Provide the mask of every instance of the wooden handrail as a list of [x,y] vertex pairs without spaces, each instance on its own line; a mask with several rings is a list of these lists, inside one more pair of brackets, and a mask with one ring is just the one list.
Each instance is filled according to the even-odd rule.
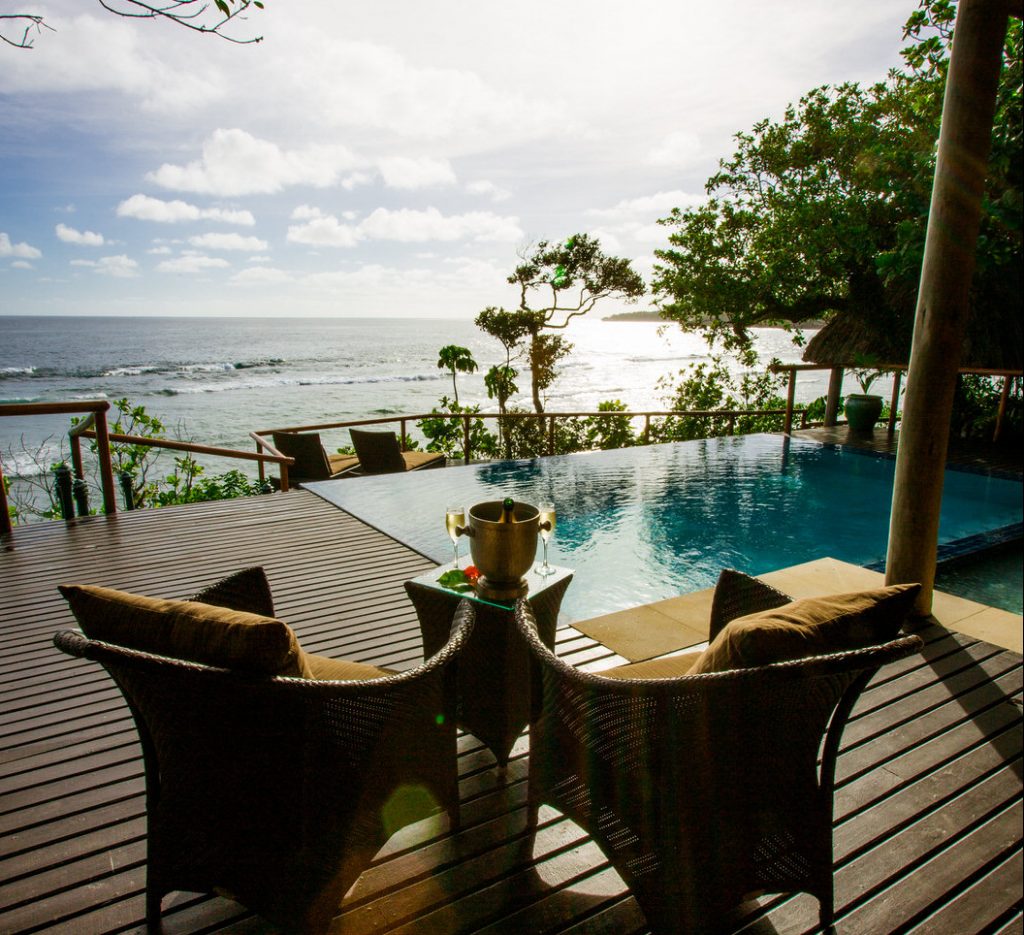
[[[556,420],[564,418],[610,418],[619,417],[644,419],[643,442],[648,443],[651,417],[677,417],[724,418],[729,420],[729,434],[733,435],[736,417],[773,415],[791,418],[800,412],[802,424],[806,424],[806,410],[792,408],[792,401],[787,409],[712,410],[612,410],[553,412],[540,413],[528,411],[500,413],[496,412],[402,414],[365,419],[263,429],[249,432],[258,446],[277,452],[268,438],[273,432],[303,432],[400,423],[403,451],[405,447],[405,426],[408,421],[434,420],[439,419],[458,420],[462,422],[464,462],[471,463],[470,428],[472,419],[531,419],[548,420],[547,433],[547,454],[554,453]],[[282,468],[281,489],[286,490],[287,477]],[[262,463],[259,476],[263,479]]]
[[[839,366],[809,363],[805,364],[794,364],[774,363],[769,365],[769,370],[774,373],[789,373],[789,399],[794,398],[796,373],[815,370],[833,370],[834,377],[841,381],[842,371],[871,370],[894,375],[887,429],[889,436],[894,435],[902,373],[908,371],[910,364],[871,364],[864,367],[852,366]],[[1024,377],[1024,370],[1016,369],[981,368],[972,366],[959,367],[957,373],[991,377],[1003,377],[1003,386],[992,441],[997,442],[1001,435],[1011,379]],[[792,413],[787,413],[783,431],[789,435],[792,427]],[[825,425],[832,425],[836,423],[827,411]]]
[[[84,425],[95,425],[94,436],[97,442],[101,485],[104,503],[104,512],[108,514],[116,513],[112,468],[110,457],[106,415],[111,405],[107,399],[98,399],[55,403],[24,403],[0,405],[0,417],[9,416],[65,415],[84,414],[89,416],[80,427],[80,432],[72,434],[72,456],[75,461],[77,438],[85,432]],[[0,497],[3,514],[0,518],[0,532],[8,536],[13,530],[8,513],[6,495]],[[76,468],[81,469],[81,456],[78,450]],[[0,474],[0,491],[3,482]]]

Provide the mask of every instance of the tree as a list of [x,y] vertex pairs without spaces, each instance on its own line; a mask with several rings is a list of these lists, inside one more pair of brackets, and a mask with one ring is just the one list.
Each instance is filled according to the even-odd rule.
[[[104,9],[122,18],[167,20],[195,32],[216,35],[227,41],[239,44],[259,43],[263,37],[238,37],[223,31],[237,20],[245,20],[244,14],[251,8],[262,10],[264,6],[263,0],[211,0],[164,0],[160,2],[148,2],[144,0],[96,0]],[[45,30],[56,31],[46,23],[43,15],[31,13],[0,13],[0,40],[14,48],[29,49],[34,48],[35,36]],[[8,34],[4,34],[9,24],[15,28]]]
[[[955,6],[950,0],[925,0],[903,30],[913,43],[902,53],[908,68],[867,89],[854,84],[815,88],[786,110],[780,121],[763,120],[736,136],[737,150],[707,182],[708,203],[686,211],[675,210],[661,222],[672,228],[669,249],[659,250],[654,287],[666,316],[732,348],[750,348],[750,326],[779,324],[789,328],[845,310],[862,317],[898,346],[909,346],[934,170],[934,159]],[[1020,308],[1021,220],[1021,22],[1012,19],[1007,38],[973,298],[977,314]]]
[[573,346],[560,335],[544,334],[548,330],[563,330],[572,319],[587,314],[600,300],[616,296],[633,301],[646,292],[643,280],[631,267],[628,260],[604,255],[598,240],[586,234],[575,234],[563,244],[554,245],[543,240],[519,256],[523,261],[508,278],[508,282],[520,288],[520,304],[517,310],[489,307],[477,316],[476,325],[502,342],[506,350],[506,366],[511,366],[512,350],[528,337],[532,400],[537,414],[544,411],[542,391],[550,386],[557,374],[555,364],[571,352]]
[[447,345],[440,349],[437,365],[438,369],[448,369],[451,373],[453,384],[454,403],[458,406],[458,397],[456,379],[456,372],[470,373],[477,370],[478,366],[469,349],[461,346],[453,345]]

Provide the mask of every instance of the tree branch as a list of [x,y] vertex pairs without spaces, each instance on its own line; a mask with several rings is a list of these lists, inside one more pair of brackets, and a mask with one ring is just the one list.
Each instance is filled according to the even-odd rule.
[[56,31],[44,22],[44,18],[40,15],[26,14],[0,14],[0,20],[27,21],[20,40],[16,41],[9,38],[0,31],[0,40],[9,45],[16,48],[29,49],[33,48],[34,40],[29,38],[29,34],[33,29],[38,32],[45,28],[51,31]]
[[[250,44],[262,41],[262,36],[240,38],[224,33],[223,29],[252,7],[260,10],[264,8],[263,0],[211,0],[179,0],[165,0],[161,3],[144,0],[96,0],[101,7],[114,15],[125,18],[165,19],[192,31],[204,34],[211,34],[234,44]],[[34,40],[29,38],[30,31],[46,29],[56,31],[44,21],[44,16],[18,13],[14,14],[0,14],[0,20],[19,20],[27,23],[19,42],[0,33],[0,40],[16,48],[32,49]],[[211,10],[211,5],[217,10],[214,15]]]

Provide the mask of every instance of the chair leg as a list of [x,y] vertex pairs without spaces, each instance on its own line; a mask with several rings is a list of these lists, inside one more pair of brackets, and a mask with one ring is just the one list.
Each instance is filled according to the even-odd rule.
[[151,932],[156,933],[162,932],[162,893],[152,888],[147,887],[145,904],[147,929]]

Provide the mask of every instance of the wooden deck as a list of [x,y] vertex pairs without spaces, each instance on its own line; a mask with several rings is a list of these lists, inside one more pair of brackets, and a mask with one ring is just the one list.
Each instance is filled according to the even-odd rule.
[[[260,498],[90,519],[66,528],[59,523],[17,529],[0,561],[0,933],[142,931],[145,858],[145,820],[142,769],[134,728],[118,692],[99,666],[63,656],[51,646],[51,634],[73,623],[54,586],[67,580],[100,583],[161,596],[184,596],[236,568],[261,563],[268,572],[281,616],[293,623],[304,646],[317,652],[397,667],[413,666],[421,654],[418,626],[401,584],[430,567],[429,561],[310,494],[302,491]],[[865,693],[845,734],[836,791],[837,933],[1022,931],[1022,779],[1021,656],[932,626],[924,653],[885,670]],[[489,753],[470,735],[459,739],[463,829],[452,835],[440,818],[399,831],[347,897],[336,925],[337,932],[498,933],[551,932],[617,935],[646,932],[642,914],[615,872],[575,825],[547,809],[535,842],[523,834],[527,736],[518,741],[506,778],[499,774]],[[165,932],[265,932],[271,929],[229,901],[178,893],[165,901]],[[814,931],[817,905],[810,897],[769,897],[748,906],[736,929],[749,933]],[[578,665],[606,665],[608,651],[565,628],[557,650]]]
[[[1020,444],[1008,441],[997,444],[974,439],[968,440],[954,438],[949,441],[947,456],[947,465],[955,469],[991,472],[1005,476],[1020,477],[1024,466]],[[851,432],[845,423],[839,426],[810,428],[794,431],[794,436],[813,440],[822,443],[895,455],[899,441],[899,429],[890,434],[885,426],[878,425],[871,434]]]

